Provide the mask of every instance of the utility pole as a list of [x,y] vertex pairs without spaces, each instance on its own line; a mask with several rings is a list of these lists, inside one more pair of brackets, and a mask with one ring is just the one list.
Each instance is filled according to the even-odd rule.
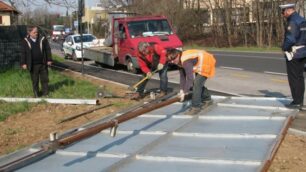
[[78,24],[79,30],[81,41],[81,52],[82,68],[82,76],[84,73],[84,65],[83,50],[83,36],[82,21],[82,16],[84,16],[84,9],[85,3],[84,1],[86,0],[78,0]]

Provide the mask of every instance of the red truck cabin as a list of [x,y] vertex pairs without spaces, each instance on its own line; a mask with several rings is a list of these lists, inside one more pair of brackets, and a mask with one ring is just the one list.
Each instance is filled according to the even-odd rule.
[[[121,64],[130,65],[135,65],[132,67],[138,68],[137,60],[136,59],[137,47],[138,43],[143,41],[148,42],[153,42],[157,43],[161,45],[165,48],[177,48],[181,49],[183,45],[181,41],[178,37],[174,32],[166,17],[162,16],[151,16],[147,17],[116,18],[113,22],[114,26],[113,35],[114,44],[113,48],[114,54],[118,57],[117,61]],[[132,62],[134,64],[127,64]]]

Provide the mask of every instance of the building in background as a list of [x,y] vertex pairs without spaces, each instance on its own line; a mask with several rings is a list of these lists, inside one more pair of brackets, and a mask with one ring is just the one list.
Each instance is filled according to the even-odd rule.
[[86,26],[87,33],[95,34],[93,33],[94,28],[93,30],[94,25],[101,24],[102,21],[106,21],[108,17],[108,13],[105,9],[105,8],[94,6],[96,7],[85,7],[85,13],[83,17],[82,18],[82,23],[86,25]]
[[8,26],[17,24],[18,19],[18,15],[19,15],[22,13],[20,12],[11,6],[7,4],[2,1],[0,1],[0,26]]

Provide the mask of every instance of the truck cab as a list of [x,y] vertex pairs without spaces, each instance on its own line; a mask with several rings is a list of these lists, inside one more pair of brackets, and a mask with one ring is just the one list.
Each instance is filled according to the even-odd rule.
[[115,14],[118,16],[111,16],[109,20],[109,31],[108,35],[105,39],[103,47],[96,47],[85,49],[84,54],[85,57],[99,63],[104,64],[111,66],[118,64],[126,65],[129,72],[136,73],[139,66],[137,60],[137,51],[138,43],[141,42],[157,43],[167,49],[172,48],[182,49],[183,44],[174,31],[166,17],[162,16],[133,16],[131,17],[119,15]]
[[65,29],[64,25],[53,25],[52,28],[51,37],[53,41],[63,40],[64,38],[65,33]]
[[137,61],[136,54],[137,56],[137,47],[139,42],[144,42],[155,43],[159,44],[165,48],[175,48],[182,49],[182,42],[174,32],[166,17],[160,16],[149,16],[147,17],[120,18],[114,20],[114,29],[116,29],[114,32],[114,54],[116,54],[118,58],[118,63],[127,65],[128,71],[134,72],[139,67]]

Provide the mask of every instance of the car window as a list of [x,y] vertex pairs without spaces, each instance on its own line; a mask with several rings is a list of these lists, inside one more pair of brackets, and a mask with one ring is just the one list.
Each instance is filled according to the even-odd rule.
[[70,36],[66,38],[65,41],[66,42],[70,42],[68,41],[72,38]]
[[65,29],[66,28],[62,25],[54,25],[53,28],[54,31],[64,31]]
[[[95,39],[96,39],[94,36],[90,35],[83,35],[83,42],[91,42]],[[81,37],[79,36],[75,36],[74,39],[75,44],[76,43],[80,43],[81,41]]]

